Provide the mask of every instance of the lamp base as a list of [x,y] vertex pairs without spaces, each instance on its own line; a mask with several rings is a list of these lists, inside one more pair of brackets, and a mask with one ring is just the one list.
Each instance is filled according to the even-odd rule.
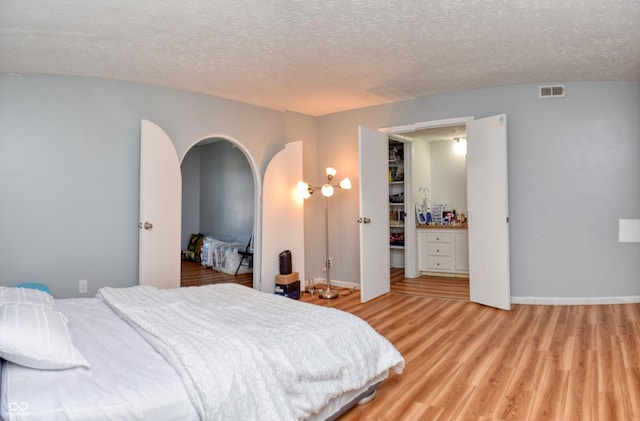
[[318,295],[320,298],[327,299],[331,299],[338,298],[339,295],[337,291],[327,288],[326,290],[324,289],[319,289],[318,291]]

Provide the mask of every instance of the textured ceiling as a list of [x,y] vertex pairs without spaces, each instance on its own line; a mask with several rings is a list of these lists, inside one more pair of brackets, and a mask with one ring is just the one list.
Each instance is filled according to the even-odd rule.
[[0,0],[0,72],[60,74],[107,78],[168,86],[237,100],[275,109],[319,115],[443,92],[517,83],[540,83],[594,80],[640,80],[640,0],[201,0],[195,1],[173,0],[138,1],[124,0]]

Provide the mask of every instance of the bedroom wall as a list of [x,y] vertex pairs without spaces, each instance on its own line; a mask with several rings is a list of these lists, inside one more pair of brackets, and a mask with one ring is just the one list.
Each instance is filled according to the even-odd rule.
[[[478,118],[504,113],[508,115],[509,200],[510,216],[511,294],[515,297],[640,297],[640,243],[618,243],[618,222],[619,218],[640,219],[640,84],[632,82],[566,82],[566,98],[538,100],[537,85],[506,86],[424,97],[415,100],[327,115],[318,118],[318,137],[323,142],[318,151],[318,168],[333,164],[354,182],[353,194],[342,196],[340,222],[334,216],[331,231],[332,238],[340,238],[339,247],[340,260],[332,271],[332,277],[349,282],[359,282],[358,216],[358,173],[357,124],[375,128],[404,125],[418,122],[472,115]],[[313,267],[307,266],[308,275],[321,276]],[[322,254],[320,245],[315,247],[315,253]]]
[[185,155],[181,164],[182,182],[182,214],[181,237],[181,250],[187,249],[191,234],[200,233],[200,148],[194,147]]
[[455,209],[458,213],[462,212],[467,214],[466,167],[466,156],[453,152],[455,140],[446,140],[442,141],[432,142],[430,146],[430,160],[431,194],[432,204],[447,204],[447,210],[451,210]]
[[[322,180],[325,166],[336,167],[339,179],[350,176],[354,187],[332,202],[332,278],[349,282],[359,282],[358,205],[358,169],[357,124],[378,128],[467,115],[482,117],[505,112],[508,116],[510,235],[512,294],[517,297],[585,297],[640,296],[640,243],[618,243],[618,218],[640,219],[640,83],[583,82],[566,84],[567,96],[561,99],[538,100],[537,85],[517,85],[444,94],[313,118],[292,113],[284,113],[214,97],[141,84],[73,77],[0,75],[0,286],[29,281],[48,283],[56,298],[78,296],[78,279],[89,279],[89,297],[101,286],[128,286],[137,284],[140,119],[149,119],[163,128],[172,139],[180,157],[199,139],[224,134],[244,144],[254,157],[262,176],[269,161],[288,141],[303,140],[304,178],[313,184]],[[321,199],[305,201],[305,257],[307,277],[322,277],[323,236]]]
[[230,236],[243,245],[246,245],[253,230],[254,214],[254,184],[252,172],[248,162],[243,153],[226,140],[219,140],[219,142],[197,145],[190,149],[183,159],[181,166],[183,181],[182,220],[182,249],[185,249],[192,233],[203,233],[211,235]]
[[247,160],[243,153],[226,140],[199,147],[200,151],[200,232],[212,235],[219,235],[230,236],[245,247],[253,231],[254,213],[254,184],[251,169]]
[[271,157],[287,143],[285,120],[297,120],[294,115],[209,96],[153,86],[98,79],[41,75],[21,75],[0,74],[0,249],[0,286],[30,281],[46,283],[57,298],[78,296],[78,280],[88,279],[88,296],[94,295],[98,288],[107,285],[117,287],[136,285],[138,277],[138,224],[140,121],[146,118],[162,127],[173,141],[180,157],[198,140],[216,135],[225,135],[243,144],[253,155],[261,177]]

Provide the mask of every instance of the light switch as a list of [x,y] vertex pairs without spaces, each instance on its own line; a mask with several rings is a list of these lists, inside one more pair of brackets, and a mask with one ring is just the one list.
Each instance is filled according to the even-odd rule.
[[619,219],[619,242],[640,242],[640,219]]

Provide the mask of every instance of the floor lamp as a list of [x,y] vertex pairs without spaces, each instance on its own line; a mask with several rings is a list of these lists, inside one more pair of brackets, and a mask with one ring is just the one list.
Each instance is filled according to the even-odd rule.
[[328,200],[334,193],[335,189],[351,189],[351,183],[348,176],[341,180],[339,184],[331,184],[337,172],[334,168],[328,167],[326,169],[327,183],[320,187],[315,187],[311,186],[307,183],[300,181],[297,186],[298,195],[307,200],[315,191],[320,190],[325,202],[325,254],[326,284],[327,286],[325,290],[319,290],[319,297],[327,299],[338,298],[338,292],[331,289],[330,270],[331,264],[329,256],[329,226],[328,222],[329,218],[329,205]]

